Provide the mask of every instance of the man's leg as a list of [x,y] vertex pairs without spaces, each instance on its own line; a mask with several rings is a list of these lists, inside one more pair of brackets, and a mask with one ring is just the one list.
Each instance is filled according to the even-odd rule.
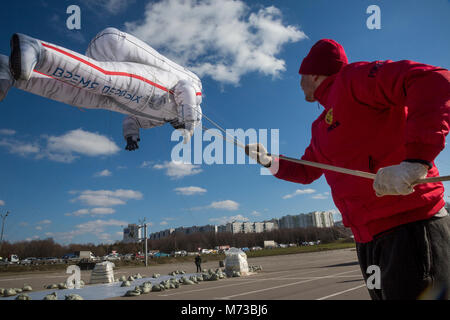
[[28,81],[24,80],[14,80],[10,72],[9,63],[9,57],[0,54],[0,101],[4,100],[11,86],[19,89],[57,101],[77,107],[84,108],[98,108],[121,112],[121,109],[117,107],[117,103],[109,97],[95,94],[79,89],[67,84],[35,71],[32,73],[31,77]]
[[[75,88],[91,93],[110,97],[119,103],[126,113],[149,117],[155,120],[163,121],[172,119],[177,116],[175,111],[164,108],[160,110],[153,109],[148,106],[148,102],[155,94],[160,95],[167,92],[167,88],[155,82],[154,70],[146,65],[128,62],[101,62],[56,45],[45,42],[22,35],[16,36],[12,39],[26,39],[26,43],[35,41],[40,45],[24,46],[20,51],[22,57],[32,60],[31,55],[35,53],[37,62],[30,74],[32,75],[36,72],[40,74],[62,82]],[[21,65],[32,66],[29,62]],[[27,69],[23,74],[29,74]],[[12,57],[16,55],[13,50]],[[38,51],[35,47],[39,47]]]
[[[367,243],[356,243],[357,254],[359,263],[364,280],[367,285],[369,274],[366,273],[369,266],[374,264],[373,262],[372,251],[373,241]],[[377,289],[368,289],[369,294],[372,300],[382,300],[381,290]]]
[[[406,299],[411,300],[419,298],[428,288],[432,293],[449,286],[449,267],[450,263],[449,254],[449,233],[450,229],[449,222],[450,217],[445,218],[436,218],[410,223],[393,229],[377,236],[362,250],[361,245],[358,251],[358,257],[365,265],[361,264],[361,269],[366,268],[371,264],[379,267],[381,274],[381,290],[368,290],[372,298],[379,298],[385,300],[401,300]],[[366,282],[368,275],[362,269]]]
[[423,225],[427,236],[427,245],[429,246],[430,256],[430,275],[432,283],[420,297],[422,299],[450,299],[450,216],[439,218],[433,218]]

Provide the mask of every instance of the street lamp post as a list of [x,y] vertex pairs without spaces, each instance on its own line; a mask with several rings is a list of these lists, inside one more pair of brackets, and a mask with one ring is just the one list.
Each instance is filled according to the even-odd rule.
[[11,212],[7,211],[5,215],[1,214],[0,215],[1,219],[2,217],[2,226],[0,238],[0,252],[2,247],[3,242],[4,226],[6,218],[9,214]]
[[145,246],[145,265],[147,268],[148,264],[148,256],[147,239],[147,225],[145,222],[144,226],[144,230]]
[[[147,268],[148,264],[148,257],[147,240],[147,229],[146,218],[142,219],[144,220],[139,221],[140,225],[139,226],[140,230],[142,228],[144,228],[144,238],[143,236],[144,243],[145,261],[145,265]],[[141,240],[143,239],[141,238],[140,238]]]

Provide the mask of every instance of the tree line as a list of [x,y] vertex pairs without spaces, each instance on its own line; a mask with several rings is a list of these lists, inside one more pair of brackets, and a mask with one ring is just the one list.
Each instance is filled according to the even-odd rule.
[[[328,228],[318,228],[312,227],[306,228],[284,229],[279,229],[268,232],[256,233],[241,233],[235,234],[227,232],[213,233],[215,232],[205,233],[183,234],[175,233],[165,238],[158,240],[148,240],[148,250],[157,250],[167,253],[180,250],[185,250],[189,252],[194,252],[201,248],[213,249],[217,246],[228,245],[232,247],[251,247],[258,246],[263,247],[266,240],[273,240],[278,243],[282,243],[287,244],[292,243],[299,244],[319,240],[323,243],[327,243],[335,241],[339,239],[350,238],[351,234],[350,229],[339,226]],[[73,244],[63,245],[56,242],[51,238],[42,240],[22,241],[13,243],[7,242],[3,242],[0,252],[0,256],[5,258],[12,254],[16,254],[22,259],[28,257],[56,257],[60,258],[66,254],[72,253],[78,251],[91,251],[97,256],[104,256],[114,251],[122,254],[142,252],[144,251],[143,243],[124,243],[120,241],[110,244],[95,244],[91,243],[83,244]]]

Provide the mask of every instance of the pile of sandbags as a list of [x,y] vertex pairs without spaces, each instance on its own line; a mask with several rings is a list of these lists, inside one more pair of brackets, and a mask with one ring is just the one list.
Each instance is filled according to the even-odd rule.
[[[32,287],[26,284],[24,284],[23,288],[10,288],[6,289],[0,288],[0,296],[8,297],[17,295],[22,293],[23,292],[28,291],[32,291]],[[23,300],[22,298],[18,300]]]
[[[68,289],[67,283],[63,283],[62,281],[62,283],[46,285],[43,287],[46,289],[59,289],[61,290]],[[80,287],[83,287],[85,284],[83,280],[80,280]],[[23,291],[27,291],[25,287],[24,287]]]
[[225,273],[229,276],[233,276],[233,272],[239,272],[240,275],[248,275],[249,269],[247,260],[247,256],[242,250],[235,248],[230,248],[226,253],[226,257],[224,261],[225,269]]
[[76,294],[68,294],[70,295],[65,295],[65,300],[84,300],[80,295]]
[[15,300],[32,300],[30,296],[28,294],[24,293],[19,295],[18,295]]
[[262,266],[258,265],[260,266],[249,266],[249,272],[255,272],[262,271]]
[[90,284],[107,283],[113,283],[114,279],[113,264],[108,261],[104,261],[106,262],[98,263],[96,264],[91,274],[91,277]]
[[43,300],[57,300],[57,293],[55,292],[51,293],[53,294],[49,294],[44,297]]

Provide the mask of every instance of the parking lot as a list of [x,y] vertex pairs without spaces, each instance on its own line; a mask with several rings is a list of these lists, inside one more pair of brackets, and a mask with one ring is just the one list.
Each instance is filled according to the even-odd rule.
[[[135,297],[111,297],[107,299],[120,300],[281,300],[366,300],[370,299],[359,267],[354,249],[337,250],[277,256],[253,258],[248,259],[249,265],[261,265],[263,270],[253,275],[244,277],[223,279],[218,281],[204,282],[192,285],[183,285],[176,289],[167,290],[162,292],[155,292]],[[64,282],[68,276],[63,270],[58,272],[42,272],[0,275],[0,288],[22,287],[25,283],[31,285],[34,291],[43,291],[45,286],[52,283]],[[166,275],[173,270],[183,270],[189,273],[195,273],[195,267],[194,263],[179,263],[147,267],[119,268],[115,270],[115,277],[118,278],[123,275],[127,276],[139,273],[148,277],[155,273]],[[219,268],[218,261],[211,261],[203,264],[201,268]],[[82,271],[81,278],[88,284],[90,279],[90,271]],[[103,300],[104,296],[100,295],[94,299]],[[86,288],[94,287],[87,284]]]

